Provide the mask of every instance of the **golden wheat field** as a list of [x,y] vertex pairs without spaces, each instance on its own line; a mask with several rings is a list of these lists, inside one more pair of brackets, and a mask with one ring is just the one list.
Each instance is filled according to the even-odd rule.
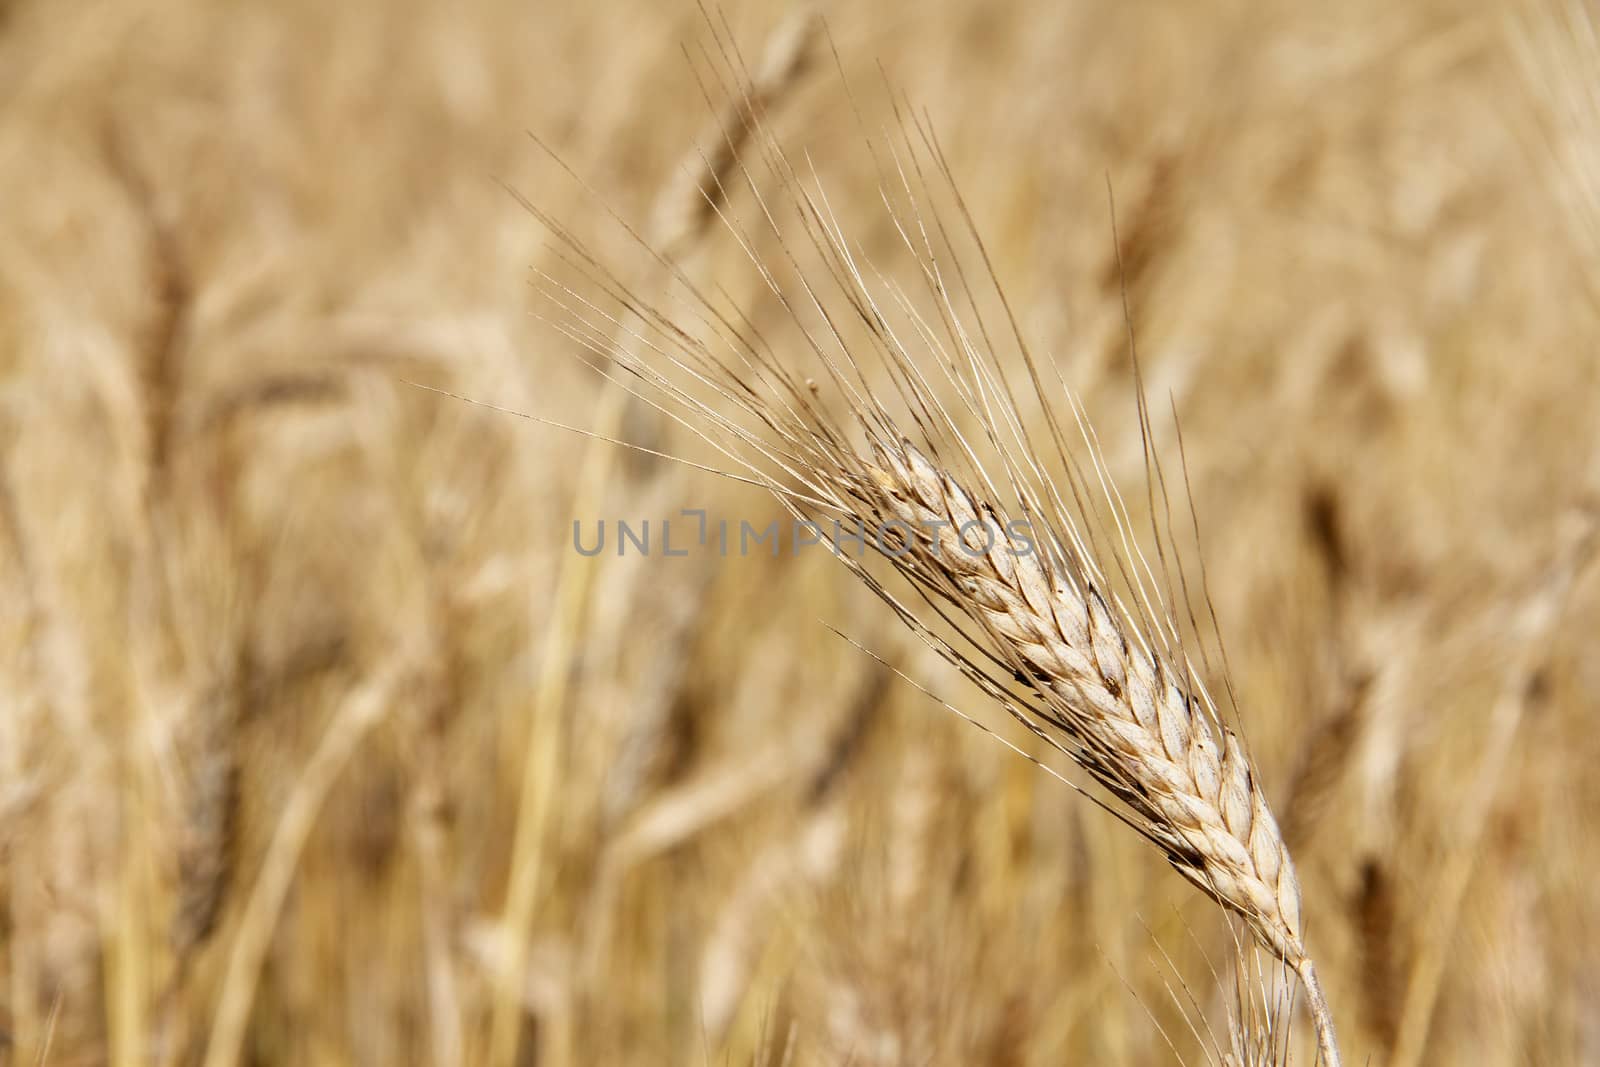
[[[366,0],[8,0],[0,26],[0,1063],[66,1065],[783,1065],[1308,1064],[1325,1061],[1298,955],[1313,955],[1345,1064],[1600,1064],[1600,216],[1600,38],[1584,3],[1031,0],[855,4]],[[911,385],[898,418],[979,442],[1009,419],[1060,426],[1079,467],[1028,456],[1025,474],[1085,491],[1062,507],[1104,538],[1093,580],[1035,597],[1020,571],[853,570],[786,526],[809,503],[737,468],[722,410],[757,415],[769,459],[834,456],[841,501],[879,513],[971,512],[955,474],[921,477],[923,452],[830,443],[808,404],[860,414]],[[797,421],[730,378],[685,373],[711,352],[793,376]],[[894,354],[859,390],[797,367],[831,345]],[[1180,780],[1225,820],[1220,837],[1197,837],[1161,783]],[[944,601],[883,600],[862,574],[942,584]],[[1039,729],[1007,702],[1059,697],[1084,716]],[[976,669],[946,653],[964,625],[1001,649]],[[1142,678],[1182,714],[1138,735]],[[1264,871],[1277,896],[1234,888],[1229,871]],[[781,545],[738,543],[777,523]]]

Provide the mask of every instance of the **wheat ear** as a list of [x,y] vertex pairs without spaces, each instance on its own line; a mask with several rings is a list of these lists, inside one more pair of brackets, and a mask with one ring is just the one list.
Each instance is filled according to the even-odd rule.
[[864,467],[867,481],[850,465],[831,471],[834,486],[860,501],[864,519],[918,532],[890,554],[900,569],[926,586],[932,576],[939,590],[986,633],[1004,660],[1017,667],[1042,699],[1034,714],[1067,738],[1070,756],[1133,813],[1135,828],[1161,848],[1178,873],[1246,921],[1261,942],[1301,975],[1315,1016],[1324,1058],[1331,1066],[1340,1062],[1327,1008],[1302,936],[1300,888],[1288,850],[1239,739],[1188,688],[1188,672],[1129,638],[1125,618],[1091,581],[1038,544],[1023,552],[1003,534],[1014,528],[1007,516],[973,495],[907,440],[895,447],[875,438],[876,463]]
[[[1303,937],[1299,885],[1286,847],[1240,740],[1226,727],[1188,659],[1175,606],[1182,598],[1133,548],[1128,516],[1109,481],[1096,441],[1074,406],[1093,467],[1091,477],[1074,461],[1046,397],[1043,369],[1027,348],[931,130],[917,122],[920,145],[905,137],[882,176],[881,197],[926,286],[923,307],[878,272],[846,238],[824,191],[809,191],[755,116],[748,134],[787,202],[776,210],[740,156],[732,171],[757,205],[758,233],[725,211],[726,188],[706,200],[788,314],[803,343],[782,358],[750,320],[720,308],[679,271],[674,304],[663,306],[631,290],[567,228],[537,210],[592,296],[541,272],[556,327],[590,353],[605,358],[639,394],[717,449],[733,465],[732,476],[764,486],[804,523],[847,523],[908,579],[925,603],[902,601],[859,556],[837,554],[908,625],[1042,741],[1069,756],[1117,801],[1102,805],[1160,848],[1183,877],[1244,920],[1261,944],[1299,973],[1313,1011],[1323,1061],[1340,1064],[1332,1022]],[[928,174],[939,180],[966,226],[966,255],[981,257],[1011,330],[1017,356],[1040,405],[1049,437],[1031,432],[994,344],[1005,335],[990,329],[970,288],[955,233],[929,204]],[[1096,533],[1086,500],[1095,479],[1114,516],[1120,548]],[[778,242],[779,258],[800,280],[786,288],[756,246],[764,239]],[[791,208],[810,247],[794,244],[775,220]],[[1102,565],[1112,566],[1134,596],[1132,611],[1115,596]],[[826,381],[819,383],[797,372],[794,361],[808,357]],[[845,418],[832,413],[823,385],[844,400]],[[1065,494],[1046,471],[1057,463],[1068,474]],[[1027,552],[1012,540],[1019,520],[1030,533]],[[1141,400],[1140,425],[1148,455],[1150,421]],[[958,414],[980,429],[975,441],[963,435]],[[886,545],[891,528],[904,538]]]
[[957,603],[986,629],[1000,636],[1060,717],[1053,723],[1076,743],[1079,763],[1138,815],[1179,872],[1242,916],[1274,952],[1296,966],[1304,959],[1298,881],[1276,823],[1233,731],[1214,725],[1180,683],[1186,674],[1131,643],[1102,593],[1051,563],[1045,551],[1019,551],[996,536],[1010,520],[973,496],[911,444],[903,441],[897,453],[880,447],[889,464],[870,470],[891,515],[913,529],[938,531],[914,540],[916,565],[939,570],[966,597]]

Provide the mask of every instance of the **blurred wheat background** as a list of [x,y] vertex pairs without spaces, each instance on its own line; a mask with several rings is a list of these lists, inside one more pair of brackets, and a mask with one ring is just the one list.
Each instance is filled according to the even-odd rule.
[[[529,268],[555,270],[545,229],[505,188],[517,190],[642,279],[650,265],[524,130],[548,144],[622,216],[645,226],[701,145],[714,108],[695,76],[714,29],[693,3],[9,1],[0,12],[0,1061],[20,1064],[1021,1064],[1218,1062],[1232,998],[1233,933],[1214,908],[1114,821],[899,678],[896,670],[1007,732],[826,555],[582,558],[572,550],[573,519],[660,519],[688,506],[764,526],[781,512],[757,491],[406,385],[413,380],[582,427],[600,427],[609,392],[539,314]],[[1125,285],[1153,407],[1177,413],[1211,589],[1246,732],[1301,873],[1308,928],[1352,1064],[1600,1063],[1600,655],[1600,582],[1587,562],[1600,468],[1600,365],[1595,358],[1600,55],[1583,8],[1411,3],[822,3],[844,78],[825,44],[766,107],[773,129],[823,173],[841,221],[891,276],[898,268],[859,128],[890,121],[886,80],[929,115],[1027,335],[1085,401],[1114,472],[1139,497],[1144,473],[1122,309]],[[711,226],[681,261],[761,325],[777,313],[731,236]],[[711,13],[754,58],[793,11],[764,1]],[[618,432],[675,454],[695,454],[692,436],[630,411]],[[1179,436],[1159,417],[1156,444],[1175,471]],[[1309,1028],[1297,1018],[1291,1051],[1310,1064]]]

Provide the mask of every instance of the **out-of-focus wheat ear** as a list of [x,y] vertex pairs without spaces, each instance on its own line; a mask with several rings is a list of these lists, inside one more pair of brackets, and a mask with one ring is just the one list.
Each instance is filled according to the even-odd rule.
[[194,734],[187,781],[184,824],[179,842],[178,899],[171,930],[173,949],[181,967],[191,953],[208,941],[214,932],[235,874],[239,791],[239,765],[233,740],[238,720],[238,698],[232,682],[216,685],[201,701],[190,720]]
[[[706,12],[707,24],[721,27],[717,46],[727,71],[724,84],[737,87],[719,109],[703,84],[700,89],[713,115],[691,149],[655,199],[646,235],[661,257],[654,291],[664,294],[675,277],[679,282],[695,276],[695,262],[724,212],[736,174],[750,175],[745,156],[762,148],[758,134],[767,118],[785,103],[810,70],[821,27],[820,16],[806,3],[797,3],[769,34],[761,60],[753,72],[743,70],[741,56],[725,24],[714,24]],[[661,411],[631,393],[625,399],[619,426],[626,441],[658,448],[664,421]],[[654,460],[636,455],[638,464],[653,470]],[[631,323],[620,328],[631,332]]]
[[1345,679],[1335,706],[1313,728],[1301,751],[1292,774],[1283,809],[1285,816],[1282,829],[1285,841],[1292,848],[1307,844],[1318,819],[1327,809],[1349,769],[1365,716],[1365,700],[1371,676],[1358,674]]
[[1404,932],[1397,922],[1394,880],[1384,856],[1370,853],[1359,865],[1360,882],[1352,904],[1352,922],[1359,942],[1362,982],[1360,1001],[1367,1030],[1377,1039],[1378,1047],[1388,1049],[1394,1046],[1398,1030],[1403,952],[1397,942]]
[[[749,150],[764,116],[797,86],[811,65],[820,31],[820,18],[808,4],[797,4],[769,35],[762,58],[754,72],[730,71],[741,86],[716,112],[692,150],[656,200],[648,232],[652,244],[668,259],[678,260],[693,250],[717,221],[743,154]],[[719,47],[726,63],[739,64],[739,54],[727,38],[719,37]]]
[[427,659],[419,689],[420,722],[416,723],[418,764],[408,804],[410,834],[418,865],[419,905],[428,1010],[428,1038],[434,1064],[462,1065],[464,1040],[455,949],[458,920],[452,905],[449,843],[452,800],[446,762],[446,741],[453,711],[463,705],[459,653],[445,642],[458,631],[459,611],[448,595],[436,590],[433,598],[438,616],[428,627]]
[[125,189],[145,232],[150,280],[156,303],[140,344],[139,367],[144,412],[146,492],[158,499],[163,493],[179,429],[177,414],[183,386],[182,366],[194,286],[171,215],[170,196],[166,204],[131,154],[129,136],[116,123],[108,123],[104,131],[103,149],[109,170]]
[[666,607],[667,617],[660,623],[638,697],[629,701],[625,731],[605,772],[599,814],[602,826],[608,832],[620,826],[649,791],[665,783],[674,770],[691,758],[684,739],[675,736],[694,732],[681,706],[697,660],[696,647],[702,640],[706,619],[704,604],[714,576],[710,565],[704,565],[684,587],[674,590]]

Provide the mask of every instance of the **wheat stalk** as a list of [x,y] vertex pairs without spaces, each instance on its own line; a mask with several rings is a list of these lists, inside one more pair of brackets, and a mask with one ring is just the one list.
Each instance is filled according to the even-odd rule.
[[[1041,371],[1021,335],[939,147],[926,124],[901,121],[891,166],[880,163],[880,195],[925,284],[930,311],[886,280],[846,238],[825,193],[808,187],[761,125],[757,108],[741,111],[770,174],[755,178],[741,155],[706,200],[798,328],[803,344],[782,356],[755,325],[704,296],[682,271],[671,271],[683,291],[671,305],[638,296],[561,223],[541,213],[582,283],[540,274],[558,329],[627,377],[630,388],[719,450],[740,477],[769,489],[800,521],[847,524],[921,594],[920,605],[892,591],[861,556],[835,552],[900,618],[1042,741],[1068,756],[1112,796],[1101,804],[1161,849],[1176,871],[1246,923],[1260,943],[1297,972],[1308,995],[1323,1060],[1340,1063],[1332,1020],[1305,942],[1298,881],[1286,846],[1239,737],[1225,726],[1186,650],[1177,593],[1164,547],[1156,569],[1136,549],[1127,510],[1112,486],[1096,439],[1073,401],[1091,471],[1076,462],[1047,400]],[[931,171],[953,203],[1004,312],[1049,437],[1031,431],[983,313],[926,175]],[[737,174],[755,201],[761,226],[752,232],[733,214],[724,180]],[[1091,484],[1112,512],[1114,534],[1092,526]],[[780,264],[799,284],[786,284],[758,249],[765,239],[778,242]],[[741,66],[730,42],[719,40],[727,83],[739,83]],[[776,219],[796,217],[809,245],[797,244]],[[820,367],[821,384],[795,370],[798,358]],[[847,417],[835,416],[822,386],[841,395]],[[1114,592],[1108,570],[1132,593],[1132,609]],[[1140,400],[1140,430],[1149,456],[1150,420]],[[1165,480],[1157,463],[1149,468],[1154,512],[1156,484]],[[775,184],[785,196],[776,208],[761,191]],[[1047,471],[1064,467],[1067,492]],[[963,420],[979,427],[976,437],[962,433]]]

